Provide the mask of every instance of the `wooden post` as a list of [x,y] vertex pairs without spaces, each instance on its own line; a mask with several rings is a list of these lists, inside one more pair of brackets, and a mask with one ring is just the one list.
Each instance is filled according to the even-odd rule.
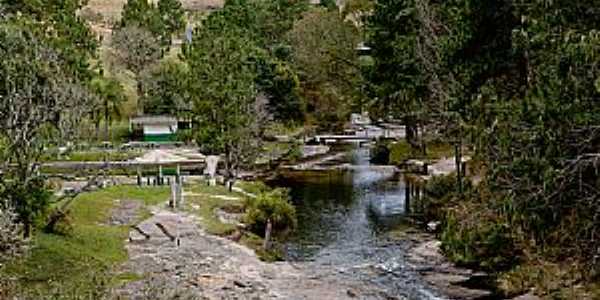
[[174,208],[176,208],[176,201],[177,195],[176,184],[174,183],[170,185],[171,189],[171,197],[169,203],[169,207]]
[[462,163],[461,165],[462,160],[461,145],[460,140],[455,146],[455,160],[456,168],[457,184],[459,191],[460,195],[461,194],[463,193],[462,180]]
[[178,183],[177,186],[177,207],[182,207],[184,201],[183,190],[183,185],[182,183]]
[[137,168],[137,182],[138,186],[142,186],[142,175],[141,168],[139,165]]
[[163,177],[163,172],[162,165],[159,165],[158,178],[157,176],[158,185],[163,185],[162,179]]
[[410,185],[409,181],[405,179],[405,214],[408,216],[410,213],[410,199],[411,201],[410,192]]
[[181,180],[181,168],[179,164],[177,164],[176,169],[176,177],[175,179],[177,184],[181,184],[182,183]]

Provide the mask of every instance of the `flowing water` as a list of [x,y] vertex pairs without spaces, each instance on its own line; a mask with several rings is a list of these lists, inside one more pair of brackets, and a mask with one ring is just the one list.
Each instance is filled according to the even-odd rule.
[[400,298],[417,299],[441,299],[419,276],[414,266],[407,263],[407,252],[410,247],[410,242],[391,238],[389,233],[392,229],[405,226],[405,191],[403,181],[396,178],[393,169],[369,166],[369,148],[355,148],[348,153],[349,171],[324,171],[320,174],[299,172],[278,182],[278,185],[290,188],[290,192],[298,213],[298,227],[286,243],[287,260],[311,264],[337,272],[342,276],[352,276],[384,290],[386,295]]

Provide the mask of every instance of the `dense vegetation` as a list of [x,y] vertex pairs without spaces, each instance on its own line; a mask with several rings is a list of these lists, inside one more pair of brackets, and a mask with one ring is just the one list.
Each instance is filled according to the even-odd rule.
[[368,72],[371,94],[379,98],[373,110],[403,120],[408,127],[408,141],[414,148],[425,150],[429,132],[439,132],[452,142],[460,144],[474,154],[482,182],[471,191],[446,198],[441,214],[445,224],[442,236],[446,252],[458,261],[497,271],[511,268],[520,262],[544,260],[559,263],[581,278],[592,280],[600,274],[599,254],[600,180],[598,176],[599,158],[600,43],[598,1],[530,1],[526,3],[511,1],[479,1],[465,0],[447,1],[377,0],[372,15],[366,19],[369,43],[373,48],[374,67]]

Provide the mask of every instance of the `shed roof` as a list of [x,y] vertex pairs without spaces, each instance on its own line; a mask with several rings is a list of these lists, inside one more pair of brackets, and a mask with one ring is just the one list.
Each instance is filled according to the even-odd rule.
[[130,119],[130,123],[136,125],[144,125],[155,124],[153,125],[162,124],[167,124],[169,125],[178,123],[178,119],[176,117],[170,116],[139,116]]

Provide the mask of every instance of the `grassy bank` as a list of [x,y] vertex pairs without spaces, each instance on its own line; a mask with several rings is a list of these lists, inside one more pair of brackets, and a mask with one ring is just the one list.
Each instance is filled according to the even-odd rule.
[[382,164],[403,165],[407,160],[416,159],[432,162],[440,159],[454,156],[454,146],[447,142],[437,141],[428,142],[426,146],[426,153],[423,153],[423,149],[419,149],[412,146],[404,140],[391,142],[379,142],[374,148],[372,154],[372,163]]
[[[169,199],[170,191],[169,187],[154,187],[116,186],[106,189],[79,195],[70,206],[69,221],[73,228],[69,235],[56,235],[37,230],[31,242],[31,248],[25,257],[6,266],[0,270],[0,287],[8,281],[13,294],[22,296],[26,299],[100,299],[105,292],[125,281],[137,279],[136,275],[119,273],[119,265],[127,260],[126,241],[130,230],[128,225],[119,226],[109,223],[114,209],[118,209],[120,201],[139,201],[141,204],[136,223],[141,221],[149,216],[149,207],[163,203]],[[233,215],[243,216],[246,202],[246,197],[240,193],[230,192],[223,186],[193,185],[186,187],[186,210],[190,213],[198,216],[200,224],[207,233],[222,236],[228,236],[236,233],[237,222],[224,222],[216,212],[220,210]],[[255,250],[265,260],[278,259],[277,255],[262,252],[262,238],[250,232],[245,232],[239,238],[239,242]],[[242,183],[243,188],[253,192],[258,192],[266,188],[262,184]]]
[[70,216],[73,227],[72,235],[66,236],[45,233],[40,230],[35,235],[32,242],[32,247],[27,256],[20,261],[8,265],[1,275],[7,278],[14,278],[18,294],[29,295],[34,299],[45,299],[40,296],[54,299],[60,295],[71,295],[71,298],[81,297],[96,298],[101,296],[102,288],[114,285],[121,279],[131,277],[126,274],[114,277],[114,267],[128,259],[124,244],[129,232],[128,226],[112,226],[108,224],[112,209],[117,205],[116,200],[135,200],[143,202],[145,206],[156,204],[167,200],[169,196],[169,190],[165,188],[141,188],[125,186],[119,186],[78,196],[70,208]]

